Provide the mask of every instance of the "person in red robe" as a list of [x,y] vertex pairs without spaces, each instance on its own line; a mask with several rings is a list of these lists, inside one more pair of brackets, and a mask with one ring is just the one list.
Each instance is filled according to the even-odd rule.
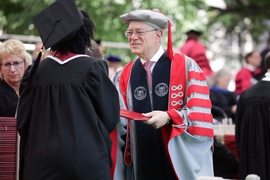
[[182,53],[196,61],[196,62],[200,67],[202,69],[206,76],[211,76],[213,75],[213,71],[209,63],[209,61],[206,55],[206,50],[204,46],[199,40],[200,37],[202,33],[198,31],[194,30],[191,30],[186,33],[187,37],[187,39],[184,45],[180,48],[180,52],[182,52]]
[[245,90],[258,82],[257,81],[254,76],[260,72],[261,70],[259,69],[262,59],[259,52],[257,51],[252,51],[245,56],[246,64],[242,69],[240,69],[236,76],[235,80],[236,86],[235,94],[239,95]]

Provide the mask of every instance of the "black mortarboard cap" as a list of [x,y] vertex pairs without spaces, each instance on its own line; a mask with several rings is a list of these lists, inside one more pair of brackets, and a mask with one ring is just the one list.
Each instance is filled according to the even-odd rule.
[[83,17],[82,13],[78,10],[74,1],[75,0],[56,0],[55,2],[35,16],[34,17],[34,21],[36,25],[43,43],[43,45],[46,49],[58,43],[59,42],[67,41],[72,38],[79,29],[83,24]]
[[194,29],[190,30],[187,32],[185,33],[188,34],[192,33],[197,35],[201,35],[203,33],[201,31],[193,30]]

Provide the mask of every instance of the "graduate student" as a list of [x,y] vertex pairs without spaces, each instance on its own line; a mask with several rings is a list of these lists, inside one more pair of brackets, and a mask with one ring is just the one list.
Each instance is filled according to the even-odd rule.
[[116,89],[104,69],[100,64],[101,60],[85,55],[86,48],[91,46],[90,39],[93,39],[94,23],[85,14],[78,10],[73,0],[58,0],[39,13],[34,18],[45,49],[51,48],[51,55],[39,62],[40,52],[38,59],[31,68],[28,69],[23,77],[20,89],[21,93],[17,114],[17,121],[18,131],[21,137],[19,158],[20,162],[19,172],[20,180],[36,180],[40,179],[61,180],[90,180],[95,179],[110,180],[111,152],[111,142],[109,134],[113,131],[119,121],[119,109],[118,94]]
[[[209,90],[204,73],[202,71],[195,61],[182,54],[175,54],[172,52],[171,31],[171,21],[163,14],[159,12],[148,10],[136,10],[120,16],[120,17],[128,27],[125,34],[128,40],[131,51],[139,57],[128,64],[112,78],[120,94],[120,103],[122,108],[141,113],[150,120],[143,121],[133,120],[128,119],[126,129],[127,129],[124,155],[124,161],[126,165],[126,179],[147,180],[151,179],[160,180],[172,180],[176,179],[187,180],[194,180],[200,176],[213,176],[213,171],[212,152],[211,147],[213,143],[213,136],[211,108],[211,102],[209,98]],[[167,51],[162,48],[161,44],[161,40],[168,27],[168,46]]]

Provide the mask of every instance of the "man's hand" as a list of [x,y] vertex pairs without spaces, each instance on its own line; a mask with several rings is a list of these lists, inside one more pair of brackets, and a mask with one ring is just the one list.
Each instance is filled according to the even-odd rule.
[[147,113],[143,113],[143,115],[147,117],[152,117],[148,120],[146,121],[142,121],[146,124],[149,124],[153,126],[156,130],[157,129],[165,125],[170,121],[170,117],[168,113],[164,111],[154,111]]

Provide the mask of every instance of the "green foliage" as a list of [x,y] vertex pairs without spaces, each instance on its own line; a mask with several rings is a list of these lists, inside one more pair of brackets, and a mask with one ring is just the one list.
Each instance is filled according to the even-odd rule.
[[[227,34],[234,35],[240,32],[242,35],[250,33],[256,42],[261,33],[266,30],[265,20],[269,19],[270,13],[268,9],[270,6],[270,0],[224,0],[226,7],[225,9],[207,6],[204,0],[144,0],[75,0],[76,4],[78,8],[87,11],[95,23],[96,26],[95,39],[100,39],[105,42],[116,42],[127,43],[127,38],[123,35],[127,27],[119,17],[120,15],[136,9],[157,9],[167,15],[174,22],[173,31],[173,44],[178,49],[184,42],[186,37],[185,32],[191,28],[204,31],[203,38],[208,40],[213,31],[223,29],[225,29]],[[0,8],[0,26],[5,34],[39,35],[33,21],[33,16],[55,1],[56,0],[2,0]],[[121,56],[124,60],[129,61],[135,58],[131,53],[129,49],[123,49],[106,47],[105,52],[105,56],[112,53]],[[168,41],[165,35],[164,40],[164,45]],[[210,43],[217,40],[215,39],[210,39]],[[208,20],[204,19],[208,16]]]

